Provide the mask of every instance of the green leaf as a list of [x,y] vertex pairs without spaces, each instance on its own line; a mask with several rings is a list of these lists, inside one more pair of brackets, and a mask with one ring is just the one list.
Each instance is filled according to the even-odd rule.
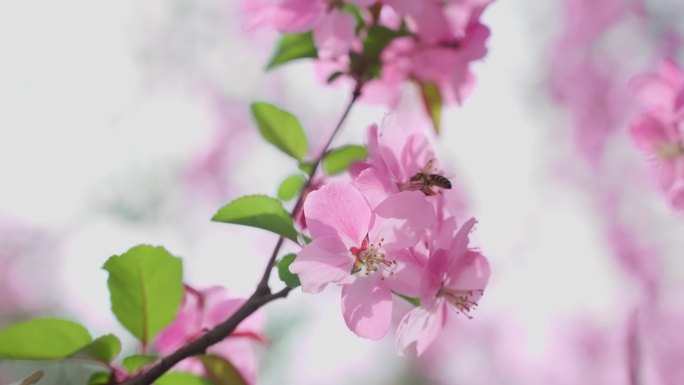
[[241,197],[233,201],[219,210],[212,220],[218,222],[238,224],[264,229],[283,236],[296,242],[297,238],[297,233],[293,225],[292,219],[287,211],[283,207],[281,202],[273,198],[262,195],[252,195]]
[[122,364],[125,369],[130,373],[134,373],[141,369],[146,365],[151,363],[159,359],[155,356],[149,355],[132,355],[123,359]]
[[299,174],[295,174],[286,178],[280,185],[278,191],[278,198],[284,201],[288,201],[296,197],[300,192],[302,188],[306,181],[306,179],[303,175]]
[[294,115],[271,104],[263,102],[256,102],[251,105],[252,115],[258,126],[261,135],[269,142],[285,153],[300,161],[305,157],[308,151],[308,142],[303,130],[298,120]]
[[298,33],[282,35],[278,44],[275,52],[270,60],[266,69],[270,70],[278,66],[294,60],[305,58],[317,58],[317,49],[313,40],[312,32],[306,32],[304,33]]
[[421,95],[426,112],[430,117],[436,134],[439,135],[443,100],[441,93],[437,85],[431,82],[427,82],[420,85]]
[[46,360],[66,358],[71,354],[89,344],[93,340],[86,328],[79,324],[71,321],[53,318],[44,318],[40,319],[34,319],[15,324],[0,330],[0,359]]
[[157,385],[216,385],[209,380],[209,379],[195,375],[195,374],[184,372],[168,372],[161,377],[154,383]]
[[313,171],[313,166],[315,165],[311,162],[300,162],[298,166],[299,170],[306,174],[307,175],[311,175]]
[[347,145],[328,152],[323,160],[323,168],[328,175],[334,175],[346,171],[353,162],[367,159],[368,153],[364,146],[356,145]]
[[299,278],[296,274],[290,272],[289,267],[296,258],[296,254],[286,254],[277,264],[279,278],[290,288],[295,288],[301,285]]
[[113,312],[123,326],[145,345],[161,330],[173,321],[181,303],[183,293],[182,270],[182,264],[181,259],[172,255],[162,247],[155,247],[148,245],[139,245],[130,249],[122,255],[110,257],[102,268],[109,272],[108,284]]
[[392,293],[401,298],[405,300],[413,305],[417,307],[421,305],[421,301],[420,298],[416,297],[412,297],[401,294],[395,291],[392,291]]
[[107,334],[94,340],[89,344],[69,356],[71,358],[77,358],[98,361],[107,364],[113,361],[117,357],[121,350],[121,342],[114,334]]
[[199,357],[207,372],[207,377],[216,385],[248,385],[237,369],[227,360],[221,357],[212,355],[204,355]]
[[109,384],[110,377],[110,373],[106,372],[97,372],[92,374],[87,383],[89,385],[105,385]]

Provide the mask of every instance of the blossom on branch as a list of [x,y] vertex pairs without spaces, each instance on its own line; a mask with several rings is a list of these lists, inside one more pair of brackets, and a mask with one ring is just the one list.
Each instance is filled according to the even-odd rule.
[[[173,322],[158,334],[153,345],[160,354],[168,355],[184,345],[196,339],[227,319],[241,307],[245,300],[238,298],[230,298],[224,288],[215,286],[202,290],[196,290],[186,285],[182,306]],[[222,341],[208,348],[206,353],[224,358],[233,365],[248,384],[255,384],[258,362],[254,343],[266,343],[266,339],[262,334],[264,323],[264,312],[257,311],[239,324],[235,331]],[[188,358],[176,365],[174,369],[203,375],[205,372],[202,364],[197,358]]]
[[350,329],[360,336],[373,339],[381,339],[390,327],[392,306],[391,291],[397,283],[397,272],[407,267],[403,261],[401,252],[417,244],[425,230],[435,219],[433,208],[423,197],[421,192],[402,192],[387,199],[372,210],[358,189],[349,184],[340,182],[329,184],[311,193],[305,202],[304,213],[313,241],[304,247],[290,267],[291,272],[298,274],[305,292],[318,293],[331,283],[342,285],[342,310],[345,321]]

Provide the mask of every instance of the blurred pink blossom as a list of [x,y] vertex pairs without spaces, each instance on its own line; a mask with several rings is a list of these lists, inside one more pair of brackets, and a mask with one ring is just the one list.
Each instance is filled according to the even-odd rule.
[[395,107],[398,103],[403,85],[408,81],[415,81],[418,85],[433,84],[438,87],[445,103],[453,103],[462,104],[465,98],[471,93],[475,83],[475,79],[470,68],[472,63],[483,58],[487,51],[485,44],[490,34],[489,29],[481,23],[474,22],[467,26],[462,36],[456,36],[452,35],[439,41],[426,41],[413,37],[406,37],[394,39],[382,53],[381,57],[383,65],[379,78],[369,81],[364,88],[364,100],[371,102],[388,104]]
[[[224,288],[216,286],[201,290],[194,289],[186,285],[182,306],[173,323],[159,333],[153,343],[154,348],[161,354],[167,355],[211,329],[227,319],[244,303],[244,299],[230,298]],[[255,348],[255,342],[263,344],[266,340],[262,333],[264,322],[264,312],[258,311],[238,325],[235,331],[222,341],[210,347],[206,353],[222,357],[228,361],[237,369],[248,384],[255,384],[257,371],[257,356]],[[204,374],[204,370],[200,361],[195,358],[188,358],[173,368],[198,374]]]
[[209,90],[209,102],[214,113],[214,128],[210,139],[205,146],[197,150],[192,156],[185,168],[183,177],[184,177],[186,191],[192,195],[199,195],[205,197],[213,205],[222,203],[229,194],[231,187],[230,171],[235,162],[239,160],[244,146],[237,145],[246,142],[255,131],[243,104],[229,101]]
[[684,334],[681,329],[684,324],[684,309],[680,306],[667,305],[651,303],[650,306],[645,306],[640,318],[642,324],[640,331],[642,338],[641,346],[647,362],[654,370],[655,376],[661,385],[679,385],[684,383]]
[[[15,317],[20,318],[28,314],[50,307],[52,301],[48,293],[53,293],[54,285],[54,263],[58,261],[59,245],[57,235],[45,229],[23,223],[18,220],[0,214],[0,279],[0,324],[10,321]],[[49,282],[50,287],[43,286]],[[58,298],[54,298],[55,304]],[[37,264],[40,268],[36,269]]]
[[565,24],[560,37],[552,44],[550,52],[550,91],[553,97],[567,109],[570,114],[573,133],[577,149],[593,166],[597,166],[609,141],[620,128],[629,111],[629,97],[623,85],[625,68],[621,63],[623,58],[612,56],[597,47],[608,31],[628,16],[636,14],[639,8],[638,0],[611,0],[598,2],[587,0],[565,0],[563,3]]
[[643,106],[643,110],[633,119],[630,128],[630,132],[637,148],[645,154],[650,162],[658,186],[672,207],[679,212],[684,211],[684,73],[677,64],[669,60],[662,60],[658,73],[647,73],[635,76],[630,83],[631,88]]

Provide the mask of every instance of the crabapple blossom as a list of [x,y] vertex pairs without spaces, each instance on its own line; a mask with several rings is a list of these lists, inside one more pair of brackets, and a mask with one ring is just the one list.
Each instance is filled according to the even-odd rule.
[[654,171],[658,186],[676,211],[684,211],[684,145],[682,140],[684,133],[684,73],[673,61],[665,60],[661,62],[658,74],[648,73],[639,75],[633,78],[629,85],[645,109],[633,119],[630,128],[630,132],[637,148],[643,152],[648,158]]
[[448,1],[444,2],[430,0],[418,2],[402,0],[393,0],[385,2],[391,10],[383,14],[382,23],[393,29],[398,29],[403,20],[411,35],[394,39],[382,53],[382,68],[379,78],[371,80],[365,87],[364,94],[365,100],[396,106],[399,101],[403,84],[411,80],[421,87],[430,84],[437,86],[444,102],[461,104],[473,89],[475,79],[470,69],[470,64],[483,58],[487,51],[485,44],[489,36],[489,29],[480,22],[480,16],[491,1],[485,0]]
[[444,237],[455,226],[445,226],[433,243],[421,283],[421,306],[409,311],[400,322],[397,330],[396,345],[399,352],[411,352],[416,355],[421,355],[437,337],[447,319],[447,308],[450,307],[470,318],[469,314],[476,306],[489,279],[490,271],[487,259],[480,253],[468,247],[469,240],[468,236],[476,221],[472,218],[463,224],[453,236],[449,245],[445,248],[446,241]]
[[403,84],[408,81],[415,81],[418,85],[433,84],[437,86],[445,102],[462,104],[464,100],[471,92],[475,83],[475,79],[470,69],[470,64],[483,58],[487,51],[485,44],[489,36],[489,29],[480,22],[467,27],[466,34],[459,38],[453,37],[449,40],[438,42],[426,42],[412,36],[398,38],[392,41],[382,53],[381,57],[383,66],[379,78],[369,81],[364,90],[365,101],[385,103],[394,106],[398,104]]
[[[339,7],[344,3],[338,1],[322,0],[265,0],[256,1],[251,0],[243,2],[243,7],[250,20],[247,25],[247,29],[269,24],[281,33],[291,33],[312,31],[314,41],[318,50],[318,56],[322,59],[333,59],[346,54],[353,48],[358,50],[360,46],[355,32],[356,21],[351,14],[340,11]],[[349,3],[365,6],[369,5],[370,1],[350,1]]]
[[[197,338],[229,317],[244,303],[245,299],[231,298],[223,287],[215,286],[202,290],[196,290],[186,285],[182,306],[175,320],[157,335],[153,345],[160,354],[169,354]],[[267,341],[261,333],[264,323],[263,312],[256,312],[239,324],[235,331],[222,341],[210,347],[206,353],[222,357],[231,363],[237,369],[248,384],[256,383],[257,359],[254,342],[263,343]],[[194,358],[189,358],[176,365],[176,369],[182,370],[199,374],[203,374],[204,370],[200,361]]]
[[312,242],[304,247],[290,267],[290,271],[299,275],[304,293],[318,293],[331,283],[342,285],[342,313],[348,327],[359,336],[372,339],[382,339],[390,326],[392,307],[391,291],[396,285],[401,286],[395,274],[408,266],[403,262],[403,251],[415,245],[435,219],[433,208],[419,191],[406,191],[392,195],[371,210],[360,191],[351,184],[336,181],[310,193],[304,204],[304,211]]
[[366,139],[369,154],[364,166],[360,167],[352,173],[355,185],[369,202],[370,206],[374,207],[391,195],[403,191],[421,191],[435,208],[438,217],[455,216],[460,220],[464,210],[465,203],[460,189],[449,181],[446,174],[438,168],[438,161],[427,136],[417,128],[406,132],[398,122],[396,114],[390,114],[384,118],[380,127],[373,125],[368,128]]
[[353,182],[365,196],[372,208],[376,206],[390,195],[403,191],[422,191],[427,195],[433,195],[434,191],[433,187],[412,178],[420,179],[421,175],[435,173],[435,156],[427,137],[421,133],[403,133],[390,116],[383,120],[382,126],[372,125],[368,128],[366,139],[368,151],[367,167],[358,173]]

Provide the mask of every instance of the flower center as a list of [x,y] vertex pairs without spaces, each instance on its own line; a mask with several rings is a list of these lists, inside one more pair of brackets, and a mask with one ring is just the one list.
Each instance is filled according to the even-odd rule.
[[677,142],[666,142],[660,144],[657,149],[658,154],[661,158],[666,159],[670,159],[677,156],[684,154],[684,148],[681,143]]
[[483,289],[473,290],[448,290],[441,288],[436,296],[443,298],[454,307],[456,311],[466,316],[467,318],[472,319],[472,317],[469,313],[477,307],[477,299],[483,295]]
[[349,250],[357,258],[352,269],[352,274],[359,272],[367,276],[380,271],[383,276],[381,279],[394,274],[394,269],[396,265],[396,260],[387,257],[387,255],[382,251],[383,238],[377,244],[369,244],[366,238],[360,248],[353,247]]

